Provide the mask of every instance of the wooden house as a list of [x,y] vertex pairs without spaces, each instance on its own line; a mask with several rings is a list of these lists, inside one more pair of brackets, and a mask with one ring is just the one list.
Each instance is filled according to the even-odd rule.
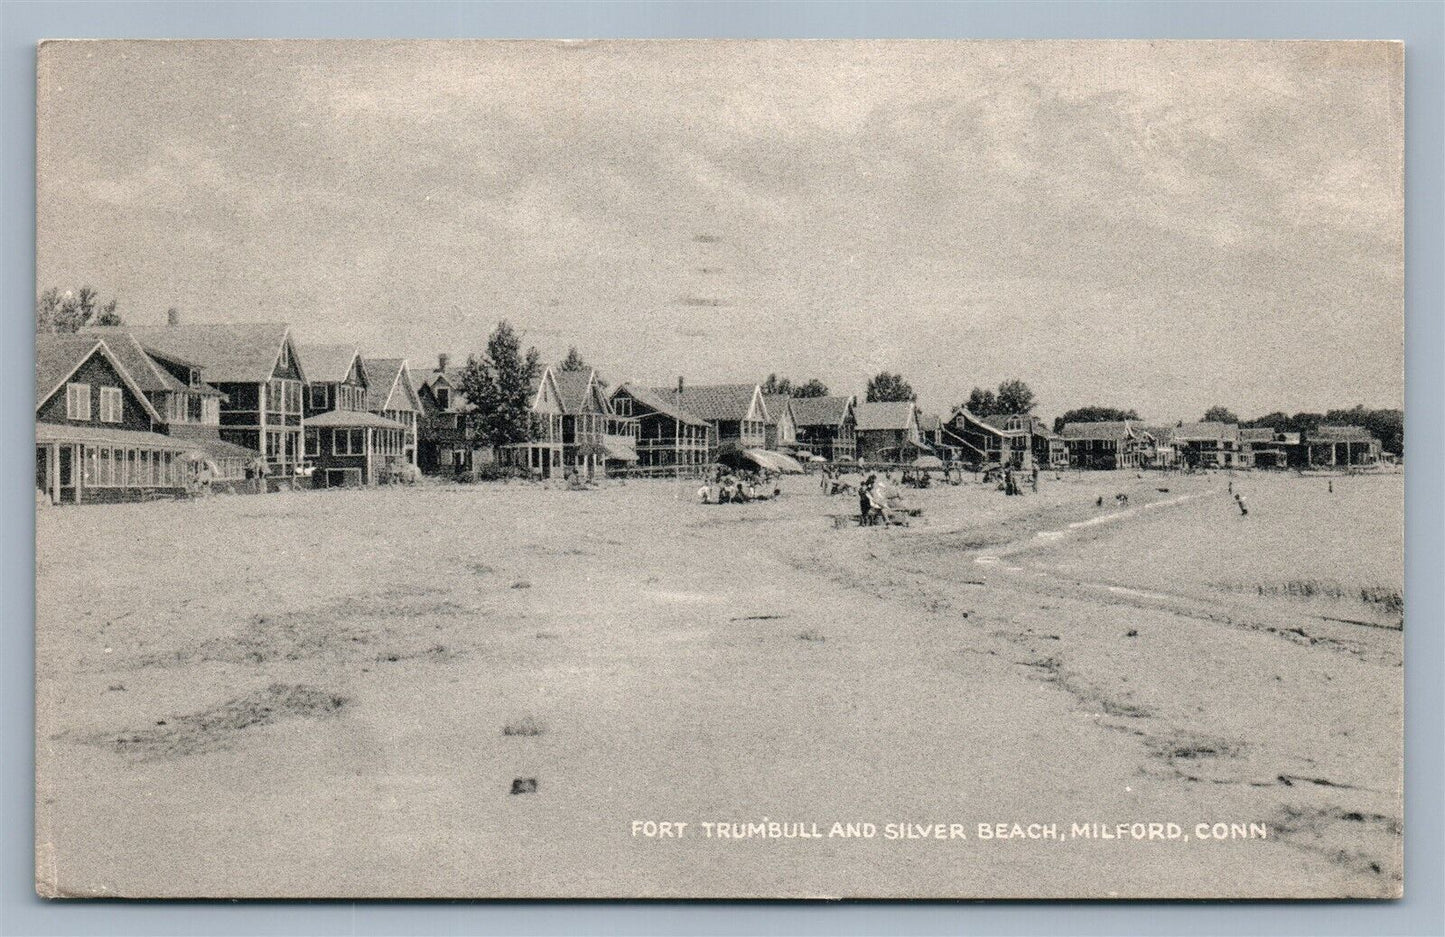
[[1029,413],[977,415],[965,407],[957,407],[944,427],[944,437],[958,444],[962,460],[983,466],[994,465],[1024,469],[1037,465],[1041,468],[1057,468],[1069,465],[1067,446],[1063,438],[1049,429],[1042,419]]
[[677,388],[651,388],[655,397],[676,400],[679,408],[707,422],[709,426],[709,461],[713,461],[724,446],[742,451],[765,448],[767,439],[766,428],[768,417],[760,386],[756,384],[720,384],[711,385],[681,386]]
[[1076,468],[1104,470],[1139,468],[1143,463],[1143,457],[1148,441],[1142,427],[1130,421],[1101,421],[1064,424],[1061,433],[1068,455],[1069,465]]
[[405,452],[408,435],[406,426],[369,411],[371,380],[360,352],[352,345],[303,345],[301,352],[310,364],[305,403],[305,457],[312,466],[312,485],[319,488],[370,485],[389,480],[398,466],[408,462]]
[[1194,468],[1238,468],[1247,467],[1241,458],[1240,431],[1237,424],[1212,421],[1177,424],[1172,433],[1172,443],[1182,464]]
[[417,466],[418,428],[421,405],[411,377],[406,359],[392,358],[367,358],[362,361],[370,380],[367,399],[367,409],[377,415],[402,425],[406,431],[403,449],[404,458],[410,465]]
[[763,395],[764,406],[766,413],[764,448],[769,449],[791,453],[796,451],[797,441],[797,429],[791,395]]
[[1303,467],[1308,464],[1308,454],[1300,433],[1280,431],[1267,427],[1240,427],[1241,462],[1247,467],[1265,469],[1279,469]]
[[648,472],[667,471],[689,474],[700,473],[710,461],[711,423],[679,406],[677,392],[665,393],[630,383],[624,383],[611,391],[611,406],[616,420],[629,422],[638,468]]
[[798,450],[811,455],[820,456],[834,462],[855,460],[857,456],[857,443],[855,409],[855,398],[851,396],[827,396],[812,398],[794,398],[790,404],[796,428]]
[[138,500],[157,494],[174,494],[184,490],[188,479],[186,453],[195,446],[191,440],[162,434],[165,422],[142,385],[130,373],[104,337],[83,333],[59,335],[40,334],[36,343],[36,487],[50,502],[74,504]]
[[1363,427],[1348,425],[1322,425],[1305,435],[1306,465],[1316,467],[1361,466],[1377,464],[1381,459],[1382,443]]
[[471,407],[461,388],[461,368],[450,366],[448,354],[440,354],[436,368],[421,376],[416,389],[420,411],[417,421],[417,466],[426,474],[460,474],[470,471],[482,462],[482,448],[467,417]]
[[605,385],[595,369],[587,368],[579,371],[555,370],[553,375],[563,408],[561,422],[563,466],[588,478],[606,476],[609,464],[615,467],[624,467],[638,460],[627,426],[630,421],[619,421],[615,414]]
[[918,411],[916,405],[910,401],[895,402],[866,402],[856,404],[854,408],[858,446],[858,459],[863,462],[900,463],[909,462],[923,454],[932,454],[932,450],[923,443],[917,421]]
[[1144,445],[1140,453],[1141,465],[1148,468],[1167,469],[1176,467],[1178,460],[1178,450],[1175,444],[1174,435],[1175,426],[1166,425],[1141,425]]
[[242,324],[216,324],[102,327],[84,330],[103,337],[127,331],[160,362],[191,363],[204,373],[205,380],[224,394],[219,403],[219,433],[222,440],[263,455],[267,474],[273,486],[288,484],[297,474],[303,459],[302,428],[305,373],[288,325],[277,323],[250,323]]
[[563,455],[562,426],[564,410],[554,367],[546,366],[529,390],[528,405],[531,421],[529,437],[525,442],[489,447],[490,457],[503,465],[525,468],[534,475],[545,479],[563,472]]

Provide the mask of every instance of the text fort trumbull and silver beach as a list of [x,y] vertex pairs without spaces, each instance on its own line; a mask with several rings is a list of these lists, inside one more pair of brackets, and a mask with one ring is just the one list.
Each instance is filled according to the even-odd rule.
[[1387,42],[59,42],[38,48],[36,372],[36,889],[55,897],[1394,898],[1402,893],[1403,345],[1403,46]]

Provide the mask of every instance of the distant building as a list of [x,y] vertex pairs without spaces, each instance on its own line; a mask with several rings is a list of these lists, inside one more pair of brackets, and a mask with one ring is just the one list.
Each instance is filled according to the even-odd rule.
[[482,461],[482,449],[467,416],[472,408],[461,388],[461,368],[450,366],[448,355],[441,354],[435,368],[414,378],[420,382],[415,387],[420,410],[417,421],[417,465],[424,474],[460,474],[470,471]]
[[713,429],[709,422],[681,407],[676,392],[668,393],[625,382],[611,392],[610,401],[615,419],[629,421],[633,428],[631,434],[639,468],[650,470],[672,470],[687,473],[700,472],[710,461],[710,440]]
[[1311,466],[1364,466],[1377,464],[1381,459],[1382,447],[1380,441],[1362,427],[1350,425],[1322,425],[1305,435],[1306,463]]
[[1235,468],[1248,467],[1242,458],[1240,431],[1237,424],[1212,421],[1179,424],[1173,429],[1172,441],[1181,463],[1192,468]]
[[402,425],[406,431],[403,454],[408,464],[417,465],[418,431],[421,404],[413,383],[406,359],[386,358],[368,358],[362,361],[370,378],[366,408],[371,412]]
[[1141,427],[1131,421],[1067,422],[1060,433],[1068,454],[1069,465],[1076,468],[1107,470],[1139,468],[1151,441]]
[[896,402],[866,402],[856,404],[854,410],[858,443],[858,459],[865,462],[910,462],[922,454],[932,454],[932,449],[923,443],[918,424],[918,409],[912,401]]
[[834,462],[855,460],[857,456],[857,443],[855,409],[855,398],[851,396],[827,396],[812,398],[795,398],[790,402],[797,432],[797,446],[801,452],[822,457]]
[[1041,468],[1062,467],[1069,465],[1068,449],[1063,438],[1049,429],[1042,419],[1032,414],[992,414],[980,417],[965,407],[957,407],[944,427],[945,437],[959,444],[962,459],[982,465],[997,464],[1003,467],[1028,468],[1038,464]]
[[137,500],[155,493],[175,494],[185,489],[187,478],[186,452],[195,445],[190,440],[163,435],[164,419],[103,337],[85,333],[61,335],[38,334],[36,346],[36,487],[54,504]]
[[639,462],[633,434],[635,422],[616,416],[604,382],[595,369],[588,368],[579,371],[555,370],[554,375],[562,406],[562,424],[563,466],[589,478],[607,475],[610,469],[626,468]]
[[710,428],[708,444],[711,461],[724,445],[742,450],[766,448],[768,415],[759,384],[722,384],[717,385],[684,385],[681,392],[673,388],[659,387],[650,388],[654,397],[676,401],[676,406],[707,422]]
[[765,424],[765,448],[792,453],[797,450],[797,430],[791,395],[764,395],[763,399],[767,417]]
[[1143,446],[1140,453],[1141,465],[1151,468],[1168,469],[1177,466],[1178,452],[1174,442],[1174,426],[1154,424],[1156,425],[1143,425],[1139,427],[1143,435]]
[[306,345],[300,351],[310,363],[305,403],[305,456],[313,465],[312,483],[314,487],[349,487],[375,484],[388,480],[399,465],[411,463],[405,452],[411,435],[406,425],[369,411],[371,380],[360,351],[351,345]]

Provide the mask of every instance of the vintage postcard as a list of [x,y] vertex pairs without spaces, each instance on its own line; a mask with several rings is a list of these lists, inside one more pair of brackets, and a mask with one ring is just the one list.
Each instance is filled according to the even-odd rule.
[[1403,45],[1390,42],[53,41],[38,48],[38,245],[36,295],[37,891],[53,897],[884,898],[1393,898],[1403,890]]

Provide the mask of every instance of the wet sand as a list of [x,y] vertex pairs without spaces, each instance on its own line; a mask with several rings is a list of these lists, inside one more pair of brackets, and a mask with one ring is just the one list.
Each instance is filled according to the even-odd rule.
[[[38,879],[47,893],[167,896],[1387,897],[1401,890],[1401,632],[1403,476],[1325,479],[1239,474],[1250,512],[1241,518],[1226,490],[1228,476],[1046,475],[1040,493],[1011,498],[978,484],[907,492],[925,516],[910,528],[834,528],[827,515],[855,510],[852,498],[825,499],[811,479],[788,479],[782,500],[737,507],[692,504],[693,485],[645,481],[575,493],[524,485],[440,486],[41,511],[38,522]],[[1069,836],[1075,824],[1178,823],[1189,841]],[[820,838],[705,838],[703,822],[811,832]],[[978,824],[997,824],[1060,828],[1060,838],[979,839]],[[683,839],[633,835],[633,820],[687,822]],[[1264,825],[1264,838],[1199,839],[1214,824]],[[887,824],[911,833],[965,830],[967,838],[886,838]],[[875,837],[827,837],[834,823],[876,826]]]

